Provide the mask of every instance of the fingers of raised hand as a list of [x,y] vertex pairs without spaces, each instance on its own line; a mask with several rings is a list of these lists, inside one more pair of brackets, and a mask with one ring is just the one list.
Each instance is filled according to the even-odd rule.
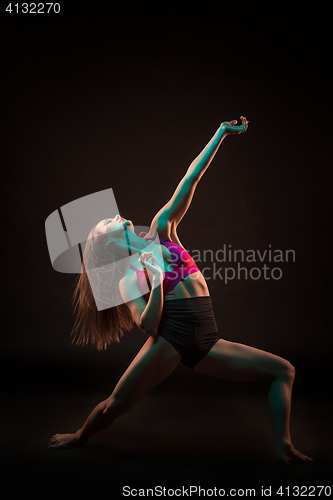
[[143,252],[140,257],[145,260],[146,260],[154,253],[150,252]]
[[148,262],[148,258],[149,259],[153,257],[153,252],[145,252],[141,254],[139,258],[140,262],[143,263]]
[[240,131],[243,132],[247,129],[249,121],[245,118],[247,117],[241,116],[242,124],[240,127]]

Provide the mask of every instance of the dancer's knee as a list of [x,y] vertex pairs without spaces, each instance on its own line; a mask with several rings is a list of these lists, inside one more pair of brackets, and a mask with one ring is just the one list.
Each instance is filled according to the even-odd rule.
[[287,360],[283,360],[282,364],[281,362],[280,374],[279,376],[286,379],[290,380],[292,383],[294,380],[296,371],[294,366],[288,361]]

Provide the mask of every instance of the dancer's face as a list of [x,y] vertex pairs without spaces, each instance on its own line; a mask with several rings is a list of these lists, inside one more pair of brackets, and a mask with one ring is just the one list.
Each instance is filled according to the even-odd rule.
[[124,236],[125,226],[133,232],[134,232],[134,228],[133,223],[129,220],[125,219],[118,214],[113,218],[105,219],[99,222],[95,227],[94,231],[94,235],[97,236],[100,234],[104,234],[109,233],[110,240],[120,238]]

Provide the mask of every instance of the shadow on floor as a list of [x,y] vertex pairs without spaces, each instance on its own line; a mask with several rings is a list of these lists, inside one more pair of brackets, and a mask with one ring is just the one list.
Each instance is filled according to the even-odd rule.
[[[1,471],[2,496],[4,500],[25,498],[29,493],[33,498],[94,499],[101,494],[124,499],[123,488],[185,488],[181,495],[187,498],[190,486],[221,490],[254,488],[256,496],[262,496],[261,488],[271,488],[271,498],[283,498],[276,494],[279,487],[331,485],[332,467],[329,446],[332,441],[331,425],[332,405],[326,401],[294,401],[291,427],[295,446],[315,459],[312,464],[283,467],[276,466],[274,460],[274,445],[266,400],[262,398],[216,398],[200,395],[200,404],[194,394],[172,395],[153,393],[115,423],[112,428],[94,436],[81,448],[62,451],[51,451],[46,448],[50,437],[57,432],[73,432],[80,427],[89,413],[102,398],[91,394],[48,394],[2,395],[3,408]],[[199,493],[192,490],[191,496],[196,497]]]

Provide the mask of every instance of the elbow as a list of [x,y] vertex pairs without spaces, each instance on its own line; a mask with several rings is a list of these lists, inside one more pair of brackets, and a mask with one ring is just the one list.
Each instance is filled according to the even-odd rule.
[[158,328],[153,328],[147,325],[140,323],[140,327],[141,331],[142,331],[148,336],[153,336],[153,337],[157,336],[158,332]]
[[144,329],[144,333],[148,336],[153,336],[153,337],[157,336],[158,332],[158,328],[155,328],[149,327]]
[[195,170],[191,165],[188,170],[185,176],[190,188],[191,188],[195,187],[198,183],[200,179],[200,173]]

